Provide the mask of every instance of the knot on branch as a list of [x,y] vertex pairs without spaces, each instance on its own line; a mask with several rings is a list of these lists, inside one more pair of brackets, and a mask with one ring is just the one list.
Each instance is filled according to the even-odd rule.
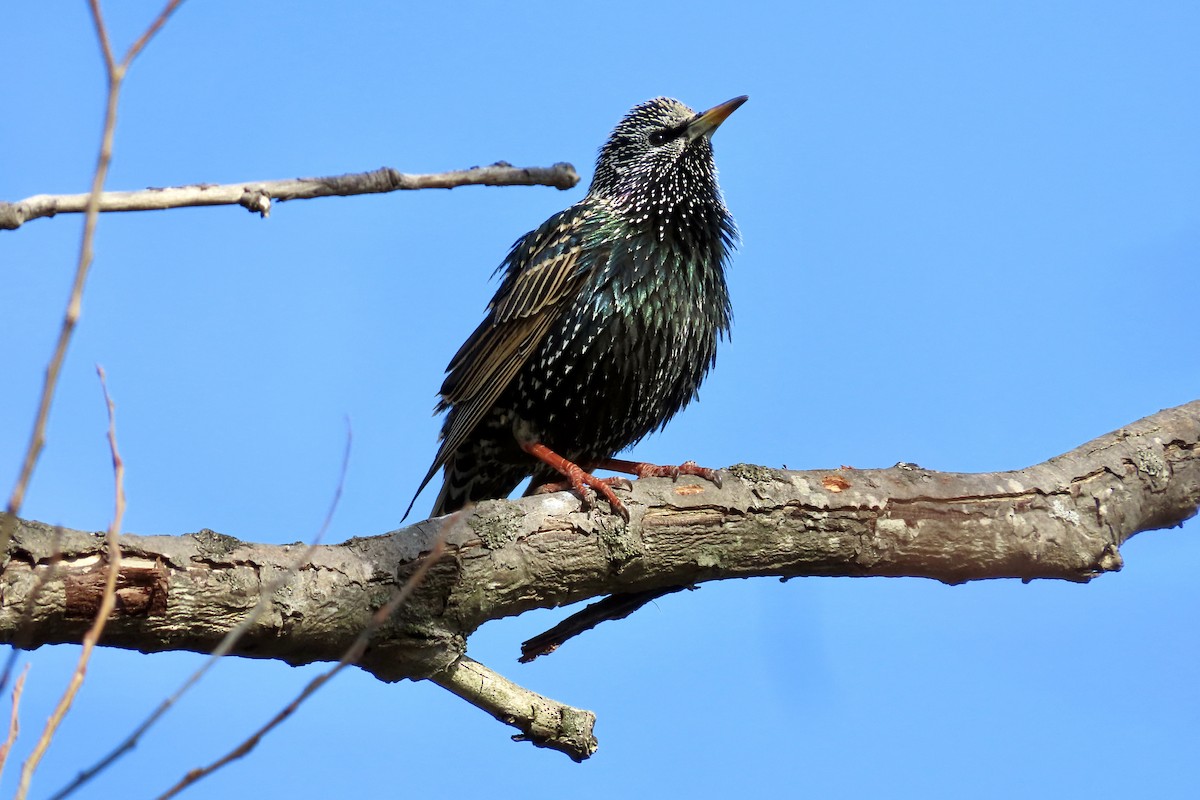
[[7,202],[0,202],[0,230],[14,230],[20,227],[26,220],[26,216],[21,205]]
[[556,162],[550,169],[550,174],[553,175],[551,185],[561,190],[565,190],[570,189],[577,185],[580,179],[578,174],[574,167],[571,163],[563,162]]
[[258,213],[261,218],[268,218],[271,206],[271,195],[267,190],[261,187],[246,187],[237,203],[253,213]]

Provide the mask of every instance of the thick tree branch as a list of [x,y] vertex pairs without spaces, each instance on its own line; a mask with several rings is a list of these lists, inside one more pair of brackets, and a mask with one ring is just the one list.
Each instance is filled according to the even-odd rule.
[[[489,166],[432,174],[406,174],[387,167],[372,171],[324,177],[258,181],[219,185],[203,184],[119,192],[105,192],[100,197],[100,212],[143,211],[197,206],[240,205],[264,217],[269,216],[272,200],[279,201],[435,188],[447,189],[471,185],[505,186],[522,185],[547,185],[563,190],[574,187],[580,179],[571,163],[557,163],[549,167],[514,167],[502,161]],[[18,202],[0,202],[0,230],[13,230],[32,219],[85,211],[89,195],[43,195],[30,197]]]
[[[515,702],[484,686],[468,692],[474,662],[463,660],[467,636],[488,620],[615,593],[648,591],[737,576],[923,576],[950,583],[1002,577],[1085,580],[1122,567],[1119,545],[1140,531],[1179,525],[1200,507],[1200,400],[1149,417],[1037,466],[1012,472],[973,474],[942,473],[905,465],[879,470],[786,471],[743,465],[727,469],[721,490],[700,479],[642,479],[627,496],[632,521],[626,526],[603,507],[584,512],[577,498],[565,493],[480,504],[473,509],[378,536],[317,548],[308,566],[273,596],[273,605],[233,650],[238,655],[279,659],[293,664],[337,660],[440,534],[448,549],[404,608],[378,632],[358,665],[382,679],[431,678],[535,737],[549,717],[570,718],[574,742],[587,742],[572,725],[586,713],[566,708],[518,718]],[[258,601],[260,588],[289,564],[297,547],[250,544],[209,531],[181,536],[122,536],[123,566],[118,610],[105,632],[105,644],[148,651],[182,649],[206,652]],[[103,540],[93,533],[62,531],[60,565],[37,596],[25,638],[31,645],[79,641],[94,611]],[[54,528],[20,520],[0,583],[0,641],[14,641],[28,596],[54,557]],[[549,734],[539,741],[582,758],[586,749]]]

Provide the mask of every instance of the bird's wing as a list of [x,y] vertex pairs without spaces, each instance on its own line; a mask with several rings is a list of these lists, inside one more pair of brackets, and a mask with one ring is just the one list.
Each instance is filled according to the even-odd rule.
[[[586,278],[588,270],[580,258],[587,233],[577,206],[552,218],[518,242],[506,260],[507,274],[489,307],[488,316],[462,346],[447,367],[447,376],[442,386],[439,410],[453,408],[435,460],[418,490],[418,494],[467,439],[541,342]],[[593,263],[603,263],[603,256]]]
[[[486,395],[488,406],[509,381],[563,309],[563,300],[580,287],[584,274],[579,265],[582,242],[568,229],[548,239],[532,250],[522,267],[506,280],[491,303],[488,316],[461,348],[447,367],[447,376],[441,389],[442,407],[455,406]],[[498,374],[508,376],[497,381]]]

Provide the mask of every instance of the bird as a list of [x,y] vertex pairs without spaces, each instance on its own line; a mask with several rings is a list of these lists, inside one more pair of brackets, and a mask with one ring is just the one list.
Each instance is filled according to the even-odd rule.
[[725,272],[739,234],[719,188],[711,140],[716,129],[749,98],[741,95],[699,114],[673,98],[658,97],[636,105],[620,120],[600,150],[587,196],[518,239],[495,272],[503,276],[482,321],[449,362],[434,413],[445,413],[437,453],[404,517],[440,468],[445,476],[431,516],[446,515],[478,501],[507,497],[527,477],[532,477],[527,494],[570,487],[589,505],[597,492],[627,521],[628,511],[612,489],[618,478],[598,479],[591,473],[599,467],[644,476],[698,475],[719,482],[717,473],[688,461],[677,467],[614,459],[616,454],[658,430],[697,396],[698,387],[715,363],[717,343],[729,335],[732,313]]

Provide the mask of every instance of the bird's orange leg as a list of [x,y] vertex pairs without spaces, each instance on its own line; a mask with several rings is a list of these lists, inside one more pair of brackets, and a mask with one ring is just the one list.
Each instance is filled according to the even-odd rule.
[[652,477],[669,477],[676,481],[680,475],[701,477],[715,484],[719,489],[723,485],[718,471],[698,466],[694,461],[687,461],[678,466],[661,465],[620,459],[607,459],[599,463],[598,467],[614,471],[635,475],[639,478]]
[[[521,443],[522,450],[546,464],[564,476],[574,490],[580,494],[585,504],[590,503],[593,489],[606,499],[614,512],[619,514],[625,521],[629,521],[629,513],[612,488],[613,479],[600,479],[585,471],[576,464],[559,455],[541,443]],[[538,488],[550,491],[558,489],[557,485],[548,484]]]

